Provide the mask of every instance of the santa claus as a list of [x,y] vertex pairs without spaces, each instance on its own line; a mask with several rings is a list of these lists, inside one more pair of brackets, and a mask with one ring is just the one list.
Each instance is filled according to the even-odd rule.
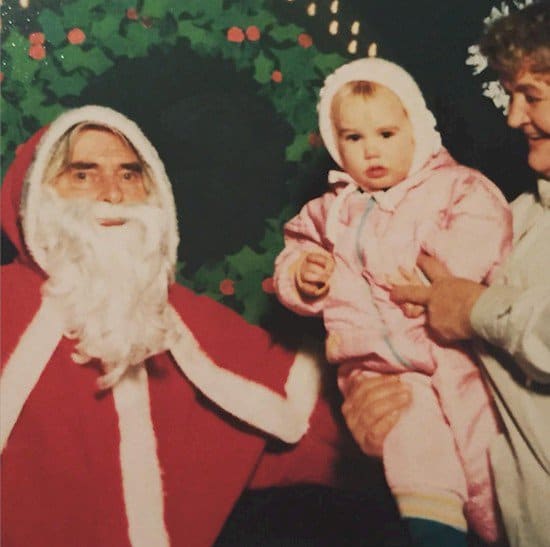
[[[323,400],[318,400],[320,380],[316,358],[304,353],[295,354],[273,343],[265,332],[244,322],[237,314],[174,283],[174,272],[178,239],[176,214],[170,183],[156,151],[133,121],[112,110],[97,105],[70,110],[19,148],[2,186],[2,227],[19,251],[15,261],[2,269],[2,374],[0,378],[0,435],[2,447],[2,544],[8,546],[203,546],[212,544],[243,488],[303,481],[332,481],[338,431]],[[266,450],[266,438],[277,437],[290,444],[306,435],[296,447],[270,454]]]

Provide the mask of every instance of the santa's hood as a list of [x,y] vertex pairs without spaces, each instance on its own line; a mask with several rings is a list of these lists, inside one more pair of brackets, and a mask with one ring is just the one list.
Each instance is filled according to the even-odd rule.
[[176,266],[178,238],[176,210],[171,185],[157,152],[138,126],[134,122],[110,108],[92,105],[71,110],[61,115],[47,127],[42,129],[17,149],[16,156],[6,175],[2,187],[2,228],[17,248],[20,260],[28,261],[30,259],[43,270],[45,269],[45,256],[43,250],[36,243],[37,211],[41,204],[43,175],[60,138],[75,125],[86,122],[102,125],[116,130],[125,136],[138,152],[150,171],[159,201],[166,214],[169,227],[168,236],[168,252],[171,263]]
[[331,103],[336,93],[344,84],[354,81],[368,81],[385,86],[395,93],[401,101],[408,115],[413,128],[415,143],[415,152],[410,170],[409,176],[415,173],[425,165],[428,160],[440,150],[442,145],[440,135],[435,128],[436,122],[435,118],[431,112],[426,106],[424,98],[418,86],[412,77],[403,68],[389,61],[379,58],[366,58],[356,60],[342,66],[326,78],[324,85],[320,92],[320,99],[318,104],[319,124],[320,133],[327,149],[337,164],[342,168],[342,162],[336,143],[331,116]]

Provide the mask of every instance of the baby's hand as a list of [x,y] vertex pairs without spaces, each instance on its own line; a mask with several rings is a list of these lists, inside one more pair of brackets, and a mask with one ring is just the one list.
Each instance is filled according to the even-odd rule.
[[[419,269],[415,267],[411,272],[401,267],[400,267],[398,273],[388,277],[387,280],[391,286],[410,285],[427,285],[429,282]],[[400,305],[401,308],[405,316],[409,318],[416,318],[422,315],[425,311],[424,306],[407,302]]]
[[301,295],[310,298],[317,298],[326,294],[329,289],[329,281],[335,266],[333,257],[329,253],[311,252],[303,255],[299,263],[296,273],[296,286]]

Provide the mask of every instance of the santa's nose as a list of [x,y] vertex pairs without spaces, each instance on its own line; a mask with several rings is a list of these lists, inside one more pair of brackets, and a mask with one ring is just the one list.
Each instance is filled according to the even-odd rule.
[[118,180],[113,176],[106,175],[102,178],[101,185],[101,189],[97,199],[101,201],[107,202],[115,204],[123,202],[123,193]]

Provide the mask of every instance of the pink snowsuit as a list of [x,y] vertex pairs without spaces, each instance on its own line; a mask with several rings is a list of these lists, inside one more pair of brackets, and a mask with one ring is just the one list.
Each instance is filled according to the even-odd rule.
[[[407,318],[399,307],[389,300],[389,277],[397,275],[400,267],[412,271],[421,250],[439,259],[455,275],[481,282],[487,282],[510,248],[512,239],[511,214],[500,191],[479,172],[456,163],[443,147],[420,170],[389,190],[370,193],[358,189],[348,174],[332,170],[328,176],[334,187],[322,196],[309,202],[285,227],[285,247],[276,261],[274,278],[277,294],[283,304],[301,315],[322,315],[327,332],[326,349],[328,361],[339,365],[339,382],[344,395],[353,375],[398,374],[412,387],[412,404],[386,438],[383,457],[387,480],[402,514],[446,522],[457,512],[457,500],[475,531],[487,541],[495,541],[497,528],[487,448],[498,430],[491,404],[478,370],[465,345],[442,346],[433,339],[425,326],[425,317]],[[296,290],[295,274],[301,255],[322,249],[331,253],[336,263],[326,296],[308,302]]]

